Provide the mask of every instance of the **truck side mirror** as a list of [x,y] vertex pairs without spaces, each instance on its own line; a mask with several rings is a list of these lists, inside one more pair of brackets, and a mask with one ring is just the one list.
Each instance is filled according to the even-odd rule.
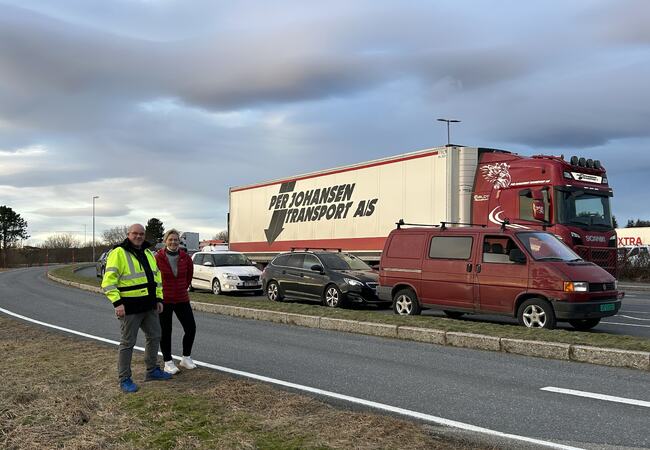
[[514,248],[510,250],[509,255],[509,260],[515,263],[520,264],[525,264],[526,262],[526,257],[522,250],[518,248]]

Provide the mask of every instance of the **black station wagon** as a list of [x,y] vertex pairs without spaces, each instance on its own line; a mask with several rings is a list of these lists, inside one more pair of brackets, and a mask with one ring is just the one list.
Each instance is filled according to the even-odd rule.
[[354,255],[340,252],[324,251],[297,251],[285,253],[276,256],[264,270],[262,276],[263,286],[270,301],[281,301],[285,298],[303,299],[319,301],[324,305],[331,307],[338,307],[348,302],[371,303],[381,303],[376,294],[376,287],[378,283],[378,273]]

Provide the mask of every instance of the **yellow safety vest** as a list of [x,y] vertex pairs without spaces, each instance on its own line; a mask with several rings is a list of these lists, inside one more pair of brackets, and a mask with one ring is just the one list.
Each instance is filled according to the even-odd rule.
[[[107,258],[105,273],[101,286],[105,294],[113,304],[121,300],[120,304],[129,299],[137,300],[138,296],[146,298],[149,296],[147,275],[140,262],[133,254],[121,247],[115,247],[109,254]],[[156,298],[163,300],[162,281],[160,271],[158,270],[155,258],[152,252],[145,248],[144,253],[153,273],[156,286]]]

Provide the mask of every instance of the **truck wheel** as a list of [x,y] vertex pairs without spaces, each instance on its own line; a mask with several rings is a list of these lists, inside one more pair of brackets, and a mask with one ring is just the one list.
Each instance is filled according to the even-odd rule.
[[395,313],[399,315],[419,315],[421,311],[421,307],[414,291],[410,289],[401,289],[394,295],[393,302],[393,308]]
[[551,305],[548,301],[538,298],[533,298],[523,302],[519,307],[517,316],[519,324],[529,328],[539,328],[554,329],[556,324],[556,319],[554,311]]
[[283,300],[283,295],[281,294],[280,289],[278,283],[274,281],[270,281],[268,284],[266,292],[267,294],[268,299],[275,302],[279,302]]
[[342,294],[339,288],[333,284],[329,284],[325,289],[323,293],[323,305],[334,308],[341,306],[343,303]]
[[220,295],[221,293],[221,288],[220,283],[218,279],[214,279],[212,283],[212,291],[214,295]]
[[570,320],[568,320],[570,325],[577,330],[584,331],[591,329],[598,325],[601,319],[599,318],[595,318],[593,319]]
[[463,312],[446,310],[443,310],[444,314],[448,317],[453,319],[457,319],[461,318],[464,314]]

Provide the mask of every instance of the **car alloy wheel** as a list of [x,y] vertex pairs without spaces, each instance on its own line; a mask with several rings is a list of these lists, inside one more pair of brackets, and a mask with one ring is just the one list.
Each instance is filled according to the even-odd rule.
[[275,282],[270,282],[267,287],[267,296],[269,300],[274,301],[274,302],[279,300],[280,295],[279,294],[279,287],[277,283]]
[[341,292],[335,285],[331,285],[326,288],[324,295],[324,302],[326,306],[334,308],[340,305],[341,301]]
[[221,287],[218,279],[214,279],[212,285],[212,290],[213,294],[218,295],[222,294],[221,293]]
[[551,329],[555,328],[556,323],[556,319],[554,311],[550,303],[544,299],[534,298],[525,301],[520,307],[518,313],[518,322],[528,328],[542,328]]

